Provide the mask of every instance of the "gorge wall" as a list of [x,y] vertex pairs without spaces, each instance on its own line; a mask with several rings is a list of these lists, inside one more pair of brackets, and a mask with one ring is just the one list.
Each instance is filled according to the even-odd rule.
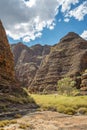
[[[44,89],[47,91],[53,91],[57,89],[57,81],[62,78],[66,76],[72,77],[73,79],[77,80],[76,78],[81,75],[84,70],[87,69],[87,41],[83,39],[77,34],[73,32],[71,32],[61,39],[59,43],[53,46],[54,47],[46,46],[36,45],[32,47],[26,47],[25,45],[21,44],[13,45],[12,48],[15,60],[15,63],[16,73],[18,77],[24,84],[24,85],[29,87],[30,91],[43,91]],[[76,86],[78,87],[76,88],[80,88],[80,84]],[[20,49],[21,50],[17,52],[18,49]]]
[[12,92],[11,93],[16,91],[17,92],[21,92],[18,94],[22,94],[22,89],[20,85],[20,82],[16,79],[14,65],[14,60],[13,55],[11,51],[10,46],[7,39],[6,33],[1,21],[0,22],[0,93],[8,93]]

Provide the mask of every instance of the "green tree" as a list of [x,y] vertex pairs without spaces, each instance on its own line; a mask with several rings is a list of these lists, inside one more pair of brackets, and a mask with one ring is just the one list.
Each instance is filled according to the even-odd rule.
[[58,81],[58,92],[61,94],[72,95],[74,91],[75,92],[77,89],[75,87],[76,82],[71,79],[73,78],[67,77],[64,78]]

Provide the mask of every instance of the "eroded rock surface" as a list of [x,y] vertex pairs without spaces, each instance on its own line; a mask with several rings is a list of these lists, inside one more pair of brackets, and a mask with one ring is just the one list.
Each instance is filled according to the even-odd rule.
[[87,41],[83,39],[77,34],[73,32],[70,32],[64,37],[60,40],[60,42],[52,47],[45,45],[47,46],[42,46],[38,44],[34,46],[30,47],[28,47],[24,45],[21,43],[12,46],[12,50],[14,55],[15,61],[16,74],[19,79],[23,82],[23,86],[29,87],[30,91],[36,92],[37,91],[55,91],[57,88],[57,81],[62,78],[68,76],[72,77],[77,83],[77,88],[80,88],[81,86],[81,79],[77,77],[81,76],[82,72],[84,72],[85,69],[87,69]]
[[[14,63],[13,55],[11,51],[10,46],[7,39],[6,33],[1,21],[0,22],[0,94],[3,93],[8,93],[12,92],[10,93],[17,91],[15,92],[20,92],[19,95],[24,93],[21,92],[23,92],[22,87],[21,89],[20,83],[16,78],[15,76]],[[2,99],[0,99],[0,100],[4,100]]]
[[45,56],[46,55],[50,52],[50,46],[46,45],[45,46],[41,46],[40,44],[35,45],[31,47],[28,47],[22,44],[23,43],[17,43],[19,44],[13,45],[11,46],[13,54],[14,54],[15,65],[16,75],[18,79],[22,82],[23,86],[27,87],[30,86],[31,82],[32,83],[33,78],[34,78],[37,71],[40,65],[42,60]]
[[9,46],[8,41],[6,35],[6,34],[1,21],[0,22],[0,88],[1,90],[5,88],[5,87],[9,87],[10,88],[12,84],[14,87],[13,82],[15,82],[15,73],[14,68],[13,55],[10,49],[10,44]]
[[[77,77],[81,75],[81,71],[82,73],[87,67],[87,42],[78,35],[76,33],[70,32],[63,38],[62,38],[58,44],[52,47],[50,52],[48,56],[45,57],[45,59],[43,59],[42,63],[37,71],[37,72],[31,85],[32,92],[33,91],[43,91],[44,89],[48,91],[52,90],[56,90],[57,85],[57,81],[61,78],[66,77],[64,76],[69,76],[75,79],[75,77]],[[80,86],[76,86],[79,88],[80,88]]]

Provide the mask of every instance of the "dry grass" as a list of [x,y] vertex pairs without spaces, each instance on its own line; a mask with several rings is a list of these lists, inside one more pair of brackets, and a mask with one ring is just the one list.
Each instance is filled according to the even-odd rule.
[[33,94],[30,96],[32,96],[37,104],[41,106],[42,109],[47,110],[52,110],[67,114],[72,114],[72,115],[76,113],[78,113],[78,111],[80,108],[84,108],[85,112],[83,112],[83,114],[87,114],[87,96],[75,96],[77,97],[69,96],[65,96],[50,94],[52,95],[43,95]]

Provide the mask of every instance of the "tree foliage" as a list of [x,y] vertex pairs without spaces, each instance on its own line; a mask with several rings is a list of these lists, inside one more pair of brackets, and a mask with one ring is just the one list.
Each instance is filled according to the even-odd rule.
[[73,95],[75,91],[76,93],[77,90],[75,86],[76,82],[73,80],[71,79],[73,78],[67,77],[64,78],[58,81],[58,91],[60,94]]

